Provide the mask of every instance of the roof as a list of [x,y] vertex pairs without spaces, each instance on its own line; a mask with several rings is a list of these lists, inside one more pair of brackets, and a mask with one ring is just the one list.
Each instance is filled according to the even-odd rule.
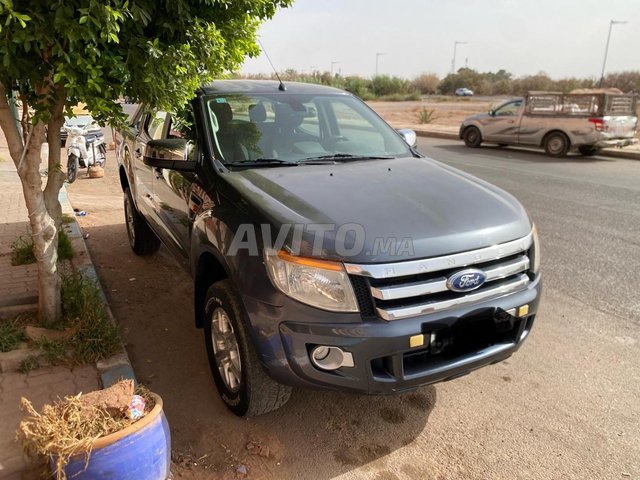
[[330,94],[339,95],[348,93],[343,90],[331,87],[315,84],[283,81],[287,91],[283,92],[279,90],[280,82],[271,80],[218,80],[202,86],[201,91],[205,94],[230,93],[265,93],[269,94],[278,93],[309,94]]

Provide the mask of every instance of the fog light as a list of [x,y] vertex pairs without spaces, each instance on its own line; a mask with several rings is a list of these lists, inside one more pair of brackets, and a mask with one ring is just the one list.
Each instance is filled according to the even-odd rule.
[[353,355],[349,352],[343,351],[341,348],[332,346],[316,346],[311,353],[311,362],[317,367],[324,370],[335,370],[342,367],[354,367]]

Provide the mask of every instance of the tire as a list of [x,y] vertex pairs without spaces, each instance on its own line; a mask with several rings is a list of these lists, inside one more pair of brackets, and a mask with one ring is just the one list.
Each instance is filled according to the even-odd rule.
[[582,156],[592,156],[597,154],[600,150],[599,148],[592,146],[588,145],[585,145],[578,147],[578,150]]
[[555,132],[548,135],[545,139],[544,144],[544,148],[547,155],[553,157],[565,157],[569,151],[570,145],[569,140],[565,134],[560,132]]
[[150,255],[158,251],[160,247],[161,243],[157,236],[148,225],[146,221],[137,210],[133,202],[131,193],[129,187],[127,187],[124,196],[124,202],[125,220],[130,246],[134,253],[141,256]]
[[212,285],[207,292],[204,309],[205,314],[204,333],[205,343],[210,366],[220,397],[229,409],[238,416],[250,417],[264,414],[277,409],[287,402],[291,394],[291,387],[277,383],[266,374],[257,355],[248,331],[248,319],[239,296],[229,280],[222,280]]
[[465,129],[463,135],[463,139],[466,146],[472,148],[477,148],[481,145],[482,141],[482,137],[481,133],[478,128],[474,126],[470,126]]
[[79,160],[77,156],[72,154],[73,155],[69,155],[67,163],[67,182],[70,184],[74,182],[77,178],[79,167]]

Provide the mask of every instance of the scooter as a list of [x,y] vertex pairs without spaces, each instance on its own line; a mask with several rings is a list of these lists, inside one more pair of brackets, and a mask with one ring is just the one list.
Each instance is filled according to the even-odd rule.
[[88,175],[90,166],[99,166],[104,168],[106,161],[106,146],[103,138],[94,137],[91,141],[85,137],[86,132],[83,128],[75,127],[64,127],[68,134],[66,145],[67,155],[67,179],[68,183],[72,183],[76,180],[79,167],[86,168]]

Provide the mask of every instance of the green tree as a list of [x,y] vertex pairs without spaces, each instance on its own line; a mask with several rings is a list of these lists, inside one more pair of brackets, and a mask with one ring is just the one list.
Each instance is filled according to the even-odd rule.
[[[60,316],[60,278],[56,268],[57,254],[57,236],[61,223],[61,208],[57,197],[65,178],[60,163],[60,129],[73,105],[82,101],[100,123],[114,125],[124,121],[124,115],[117,100],[125,95],[164,109],[178,108],[187,102],[201,83],[237,69],[246,57],[259,53],[254,37],[261,22],[273,16],[278,8],[290,5],[291,0],[34,0],[0,0],[0,122],[21,181],[29,216],[38,268],[39,314],[43,321],[52,321]],[[39,173],[41,147],[46,140],[49,145],[48,176],[44,185]],[[19,118],[15,118],[7,99],[16,93],[21,105]]]

